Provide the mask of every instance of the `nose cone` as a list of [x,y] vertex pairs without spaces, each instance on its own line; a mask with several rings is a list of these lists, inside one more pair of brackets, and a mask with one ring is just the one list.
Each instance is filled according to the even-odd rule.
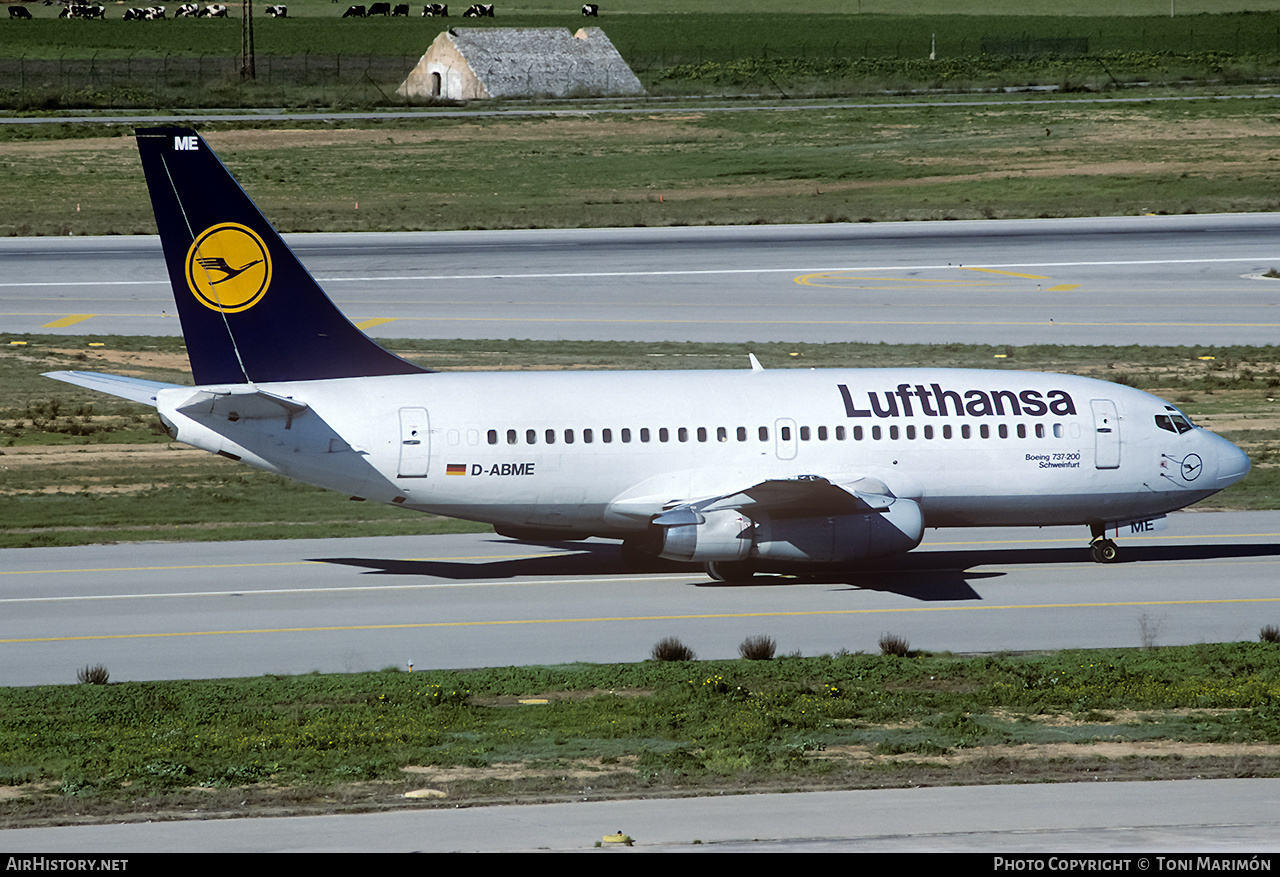
[[1227,440],[1216,437],[1217,474],[1215,487],[1220,490],[1233,484],[1242,479],[1249,471],[1251,466],[1249,458],[1242,450]]

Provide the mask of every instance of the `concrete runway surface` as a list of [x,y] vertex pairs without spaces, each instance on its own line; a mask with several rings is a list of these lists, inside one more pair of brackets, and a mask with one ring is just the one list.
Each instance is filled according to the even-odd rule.
[[[1271,345],[1280,335],[1280,283],[1261,276],[1280,263],[1280,217],[1268,214],[1233,215],[1112,217],[1082,220],[1019,220],[778,226],[289,235],[301,260],[353,322],[380,338],[508,338],[660,341],[747,341],[1032,344]],[[143,237],[0,239],[0,325],[19,333],[171,335],[179,331],[158,238]]]
[[[1259,854],[1269,861],[1280,846],[1280,779],[978,786],[756,795],[397,811],[377,814],[239,819],[0,830],[0,844],[9,856],[26,853],[89,854],[105,857],[160,851],[203,852],[635,852],[968,852],[1008,858],[1023,853],[1049,853],[1114,864],[1118,853],[1142,853],[1119,871],[1170,870],[1194,852],[1228,863]],[[619,831],[631,837],[635,845],[596,844]],[[1176,856],[1174,864],[1156,860]]]

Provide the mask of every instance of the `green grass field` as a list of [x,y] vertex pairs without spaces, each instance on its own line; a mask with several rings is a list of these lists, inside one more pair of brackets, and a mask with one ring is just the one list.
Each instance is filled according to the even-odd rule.
[[[1111,87],[1137,81],[1267,81],[1280,67],[1280,16],[1272,4],[1246,12],[1180,13],[1171,17],[1163,5],[1121,4],[1121,13],[1085,4],[1069,16],[1045,14],[1049,5],[994,14],[963,14],[954,8],[922,7],[913,14],[852,11],[849,5],[813,3],[782,13],[708,2],[694,7],[635,3],[586,21],[602,27],[654,96],[687,97],[711,94],[842,95],[943,88],[952,89],[1068,84],[1075,88]],[[579,6],[511,5],[496,19],[380,18],[363,20],[337,18],[345,5],[307,0],[286,19],[254,18],[255,80],[240,77],[241,21],[184,19],[142,23],[120,21],[123,7],[112,5],[109,21],[57,22],[50,7],[35,6],[35,21],[0,21],[0,106],[19,110],[279,106],[403,106],[394,89],[444,27],[580,27]]]
[[[158,819],[179,813],[238,815],[266,806],[283,813],[491,803],[516,799],[555,800],[773,789],[868,788],[946,784],[1276,775],[1280,727],[1273,705],[1280,692],[1280,648],[1271,642],[977,657],[919,653],[906,657],[854,654],[729,661],[645,661],[616,665],[579,665],[442,672],[392,672],[204,681],[0,688],[0,786],[0,827],[144,812]],[[445,796],[414,805],[401,796],[425,786]],[[1234,744],[1221,755],[1182,749],[1188,744]]]
[[[616,227],[1202,213],[1270,211],[1280,205],[1280,168],[1274,160],[1280,100],[1270,98],[1088,103],[1073,97],[1029,103],[1013,97],[998,105],[953,104],[823,107],[804,112],[733,111],[635,112],[544,118],[499,116],[351,122],[200,124],[201,131],[275,225],[283,231],[431,230],[457,228]],[[122,126],[1,126],[0,133],[0,235],[155,233],[130,128]]]

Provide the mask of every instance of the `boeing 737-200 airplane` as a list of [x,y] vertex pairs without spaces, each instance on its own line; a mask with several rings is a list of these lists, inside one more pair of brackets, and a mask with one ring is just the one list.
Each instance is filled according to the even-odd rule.
[[1081,377],[1013,371],[932,369],[764,370],[753,356],[741,371],[435,373],[409,363],[373,343],[340,313],[198,134],[186,128],[139,129],[137,139],[189,354],[195,387],[86,372],[53,372],[48,376],[153,406],[174,439],[282,475],[365,499],[491,524],[500,535],[542,541],[598,536],[623,540],[623,555],[703,563],[714,579],[743,580],[757,569],[822,564],[850,565],[915,549],[927,527],[1088,525],[1095,560],[1115,560],[1114,534],[1160,528],[1165,514],[1205,498],[1244,477],[1250,466],[1245,454],[1159,398],[1125,386]]

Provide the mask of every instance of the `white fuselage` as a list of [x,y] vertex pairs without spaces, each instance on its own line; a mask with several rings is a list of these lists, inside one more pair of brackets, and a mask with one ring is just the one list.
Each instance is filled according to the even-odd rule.
[[237,418],[175,409],[192,395],[189,388],[164,390],[156,404],[181,441],[307,482],[375,501],[505,526],[620,537],[643,530],[663,509],[744,489],[761,481],[817,475],[836,483],[881,482],[892,495],[918,501],[926,526],[1099,524],[1159,515],[1191,504],[1239,479],[1249,467],[1238,448],[1201,428],[1175,428],[1167,421],[1183,416],[1158,397],[1120,385],[1086,378],[1029,372],[943,369],[749,370],[733,371],[442,373],[262,384],[257,388],[308,405],[297,417]]

